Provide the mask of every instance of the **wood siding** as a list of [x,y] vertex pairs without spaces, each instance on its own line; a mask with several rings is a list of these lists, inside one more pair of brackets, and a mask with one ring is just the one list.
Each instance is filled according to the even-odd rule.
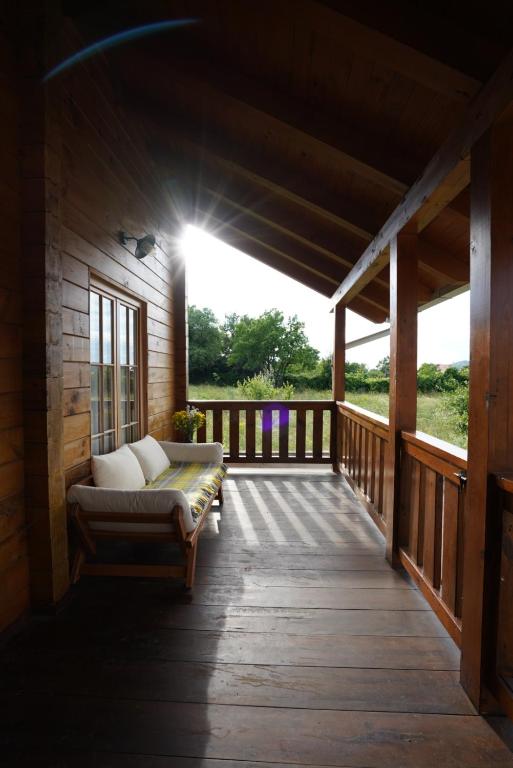
[[[63,286],[62,295],[64,387],[63,403],[64,435],[64,462],[66,486],[88,473],[90,468],[89,290],[91,273],[101,277],[117,288],[134,295],[145,303],[145,327],[144,416],[142,429],[158,439],[169,438],[171,433],[170,417],[174,407],[173,256],[171,205],[146,155],[144,143],[130,128],[130,122],[117,104],[104,71],[95,64],[70,73],[64,84],[63,110],[61,119],[63,148],[62,251]],[[156,234],[158,248],[141,262],[135,259],[131,241],[126,248],[118,243],[117,234],[120,229],[139,237],[145,233]]]
[[18,164],[18,141],[17,128],[19,116],[18,100],[15,86],[14,55],[8,42],[0,32],[0,107],[2,139],[0,145],[2,171],[0,183],[0,230],[2,234],[0,249],[1,268],[0,273],[0,631],[26,611],[29,601],[29,577],[27,551],[27,531],[23,492],[23,429],[22,390],[22,310],[20,264],[20,184]]

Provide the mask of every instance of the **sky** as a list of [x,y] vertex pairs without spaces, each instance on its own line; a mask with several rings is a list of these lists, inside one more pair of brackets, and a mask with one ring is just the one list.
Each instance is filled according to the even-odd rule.
[[[333,315],[330,311],[330,300],[325,297],[226,244],[209,234],[195,227],[188,226],[184,232],[182,247],[187,266],[189,304],[202,308],[209,307],[221,322],[226,314],[234,313],[256,316],[269,309],[280,309],[286,317],[296,314],[305,323],[305,331],[310,343],[324,356],[331,354],[333,335]],[[418,314],[418,365],[427,362],[446,364],[469,359],[469,293],[467,292]],[[347,351],[347,360],[366,363],[370,368],[389,353],[389,339],[385,338]],[[347,342],[375,332],[388,325],[377,325],[348,310],[346,326]]]

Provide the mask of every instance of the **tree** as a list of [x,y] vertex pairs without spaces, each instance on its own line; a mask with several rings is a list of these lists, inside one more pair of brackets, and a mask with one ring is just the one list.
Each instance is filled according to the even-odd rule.
[[262,371],[272,371],[276,386],[282,386],[286,376],[292,367],[297,366],[307,370],[313,368],[317,362],[319,356],[317,351],[309,345],[304,330],[304,324],[295,315],[286,321],[282,312],[274,309],[265,312],[257,318],[251,318],[247,316],[229,318],[225,327],[230,339],[229,344],[231,348],[227,361],[238,373],[240,377],[250,377]]
[[217,372],[222,363],[224,348],[224,335],[212,310],[206,308],[200,309],[193,305],[189,309],[189,374],[192,382],[200,383],[212,379],[213,373]]
[[390,377],[390,357],[386,356],[381,360],[377,363],[376,370],[379,371],[383,376]]

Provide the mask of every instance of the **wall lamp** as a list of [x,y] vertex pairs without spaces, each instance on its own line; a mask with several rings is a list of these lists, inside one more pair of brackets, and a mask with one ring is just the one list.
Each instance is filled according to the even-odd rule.
[[140,260],[149,255],[156,245],[156,240],[154,235],[148,234],[140,238],[137,238],[129,235],[123,231],[119,231],[119,240],[122,245],[126,245],[128,241],[132,240],[136,241],[135,257]]

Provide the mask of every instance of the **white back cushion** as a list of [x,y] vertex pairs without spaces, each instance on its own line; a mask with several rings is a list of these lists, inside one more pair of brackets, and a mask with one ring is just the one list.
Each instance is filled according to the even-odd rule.
[[144,487],[145,483],[144,474],[138,461],[126,444],[117,450],[109,454],[101,455],[92,457],[92,470],[95,486],[101,488],[107,488],[123,490],[136,490]]
[[133,452],[139,463],[145,478],[147,482],[151,482],[170,466],[170,461],[159,443],[148,434],[145,438],[129,445],[129,449]]

